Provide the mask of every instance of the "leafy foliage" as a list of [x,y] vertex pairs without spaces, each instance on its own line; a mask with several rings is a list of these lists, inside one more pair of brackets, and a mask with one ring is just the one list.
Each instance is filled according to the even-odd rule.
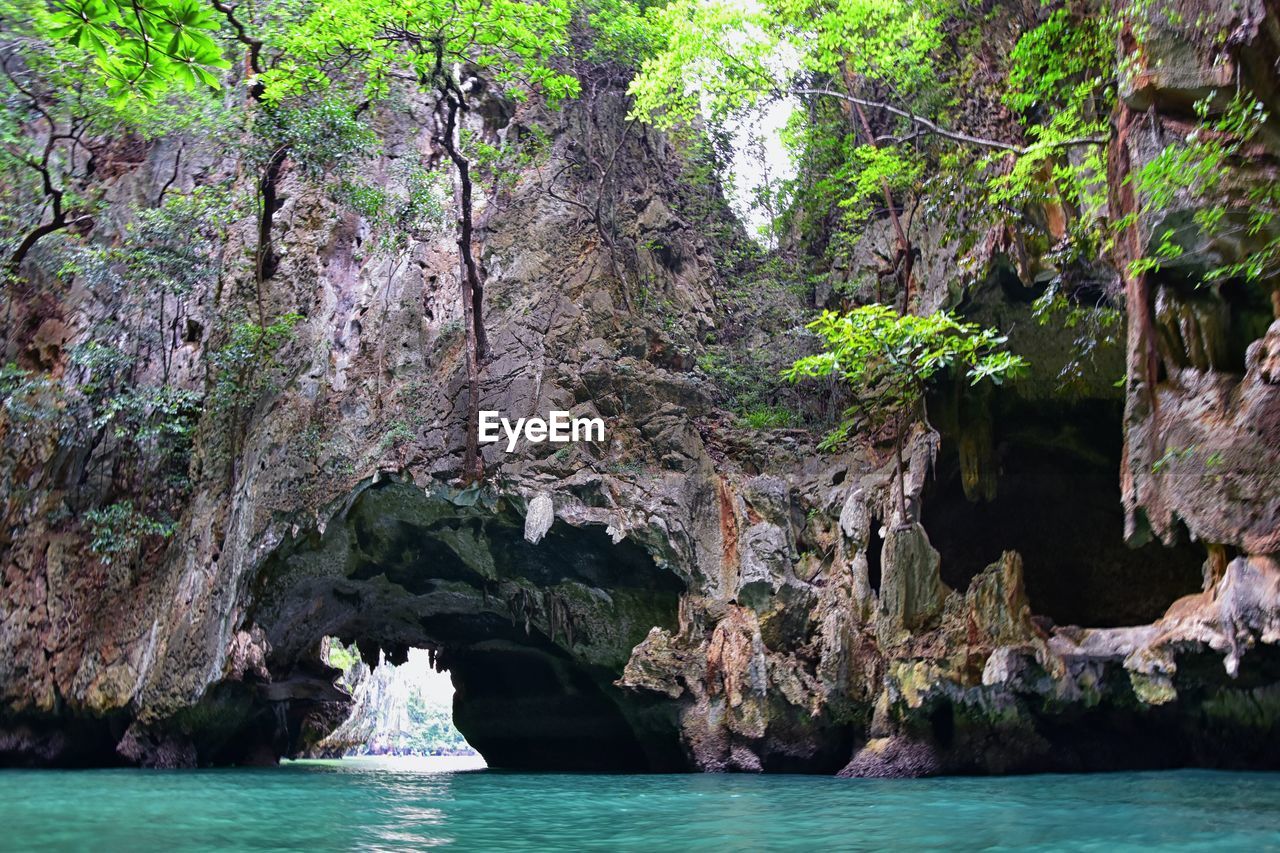
[[[1064,218],[1067,243],[1096,254],[1105,238],[1108,226],[1102,214],[1106,207],[1106,148],[1111,110],[1116,98],[1115,44],[1120,22],[1106,5],[1087,14],[1068,8],[1055,9],[1044,22],[1021,35],[1010,57],[1005,104],[1018,115],[1030,144],[1007,170],[994,170],[984,202],[996,209],[1020,212],[1034,206],[1060,209]],[[1055,240],[1060,235],[1044,235]]]
[[469,754],[474,751],[453,723],[452,710],[448,705],[435,704],[429,701],[419,689],[410,693],[408,703],[409,732],[401,747],[406,752],[419,755],[436,755]]
[[214,36],[220,25],[209,5],[199,0],[62,0],[54,12],[43,12],[41,3],[30,3],[32,12],[43,17],[41,24],[53,38],[65,40],[95,57],[97,70],[114,105],[120,107],[133,102],[154,100],[174,83],[190,88],[198,86],[221,87],[216,70],[231,67]]
[[138,513],[163,514],[176,509],[189,486],[188,473],[197,424],[203,411],[204,393],[165,382],[138,382],[136,375],[137,357],[92,339],[70,349],[69,361],[79,379],[73,399],[76,428],[65,433],[62,440],[92,447],[106,440],[127,461],[116,468],[119,491],[139,495]]
[[83,516],[91,531],[90,549],[106,564],[127,563],[133,559],[142,543],[149,537],[167,538],[173,534],[177,526],[170,520],[154,518],[137,510],[132,501],[127,500],[114,503],[102,508],[89,511]]
[[797,360],[784,374],[791,381],[835,376],[850,386],[857,398],[838,427],[827,436],[823,445],[831,450],[848,442],[860,427],[899,421],[905,416],[921,413],[927,384],[946,370],[962,370],[974,385],[986,379],[998,384],[1026,368],[1025,359],[1002,348],[1007,339],[996,330],[961,321],[945,311],[926,316],[900,315],[885,305],[871,304],[843,314],[826,310],[807,326],[825,341],[824,352]]
[[140,444],[154,438],[174,438],[186,443],[190,438],[198,415],[201,395],[197,392],[165,385],[129,389],[106,400],[97,412],[92,424],[96,428],[110,425],[117,438],[127,438]]
[[319,178],[332,168],[356,157],[373,153],[377,145],[377,138],[372,129],[355,115],[350,105],[335,97],[326,97],[315,100],[275,105],[259,113],[254,130],[263,143],[251,156],[263,166],[277,151],[288,151],[292,161],[314,180]]
[[[993,138],[952,129],[964,85],[977,86],[973,57],[983,53],[984,24],[972,8],[941,0],[907,4],[888,0],[774,0],[758,5],[682,0],[648,12],[662,34],[654,55],[646,60],[632,86],[636,114],[664,127],[735,122],[768,102],[782,100],[795,106],[785,136],[799,169],[796,180],[784,192],[794,205],[782,215],[798,226],[809,247],[837,268],[870,219],[892,213],[899,199],[950,199],[955,237],[971,243],[989,227],[990,218],[970,225],[966,216],[976,208],[993,218],[1021,219],[1028,207],[1050,205],[1064,210],[1070,240],[1101,242],[1107,122],[1115,96],[1114,41],[1118,22],[1106,7],[1088,12],[1057,10],[1023,34],[1005,64],[1004,102],[1018,117],[1024,139],[1013,133]],[[900,253],[910,255],[910,221],[897,228]]]
[[746,425],[754,429],[770,429],[794,427],[800,425],[801,419],[797,413],[779,406],[755,408],[745,413],[743,420]]
[[655,55],[646,60],[631,87],[637,113],[666,128],[707,116],[717,121],[758,104],[763,100],[806,88],[803,79],[825,79],[846,74],[894,84],[906,92],[915,92],[930,82],[932,65],[928,54],[940,44],[940,19],[927,4],[908,4],[890,0],[774,0],[754,8],[721,1],[679,0],[649,11],[664,39]]
[[374,99],[386,96],[394,79],[407,71],[413,80],[427,84],[459,63],[473,65],[512,96],[523,100],[529,87],[543,90],[552,101],[577,93],[576,79],[555,69],[549,60],[564,49],[573,8],[567,0],[533,0],[524,3],[505,0],[463,0],[454,3],[437,0],[339,0],[321,5],[279,33],[277,43],[286,59],[261,75],[267,101],[274,103],[307,92],[329,89],[354,57],[364,73],[364,96]]
[[220,267],[216,249],[236,211],[235,199],[221,186],[195,187],[190,193],[169,193],[160,206],[136,210],[133,221],[126,225],[124,239],[117,245],[68,246],[60,255],[65,259],[57,273],[64,277],[76,276],[98,292],[116,291],[146,302],[167,297],[181,298],[190,295],[199,284],[215,277]]
[[717,123],[750,110],[767,100],[794,95],[839,95],[843,81],[856,79],[870,86],[889,85],[908,99],[938,88],[929,54],[940,45],[942,19],[930,4],[906,4],[888,0],[778,0],[752,8],[734,3],[681,0],[649,11],[663,37],[654,56],[647,59],[630,88],[635,100],[635,113],[665,128],[707,119]]
[[[1231,180],[1240,163],[1250,161],[1253,148],[1266,131],[1269,116],[1262,103],[1247,94],[1238,92],[1225,107],[1216,112],[1211,98],[1196,103],[1201,125],[1184,139],[1170,143],[1131,178],[1142,201],[1141,213],[1151,214],[1184,202],[1196,206],[1189,230],[1167,229],[1158,236],[1153,254],[1134,260],[1131,270],[1134,274],[1158,269],[1174,261],[1203,263],[1206,259],[1185,257],[1197,235],[1212,240],[1241,241],[1254,247],[1236,261],[1211,264],[1205,282],[1236,278],[1255,282],[1280,272],[1280,184],[1267,178],[1238,182]],[[1139,212],[1118,224],[1127,226]]]
[[[207,87],[193,93],[178,86],[155,92],[135,109],[122,109],[121,96],[103,83],[101,61],[63,38],[55,38],[47,5],[26,0],[0,0],[0,19],[5,20],[6,40],[0,55],[0,165],[0,244],[7,257],[7,277],[19,281],[24,261],[37,258],[51,274],[63,249],[80,245],[103,207],[105,187],[116,171],[103,165],[119,161],[119,144],[193,132],[219,145],[234,135],[236,115],[209,95]],[[161,192],[157,205],[175,196]],[[59,251],[54,253],[43,251],[50,243]]]
[[350,685],[350,673],[361,661],[358,649],[355,643],[346,646],[336,637],[325,637],[323,641],[321,657],[325,663],[342,671],[344,680]]
[[424,233],[447,230],[448,225],[447,208],[450,192],[446,176],[440,172],[428,170],[416,164],[403,169],[398,182],[400,186],[376,185],[355,180],[343,180],[333,190],[337,199],[360,214],[368,224],[372,233],[375,252],[397,252],[405,249],[411,237],[420,239]]
[[662,39],[662,32],[656,17],[646,14],[646,10],[662,4],[643,1],[638,3],[627,0],[586,0],[584,6],[593,37],[592,46],[586,58],[595,61],[607,61],[618,62],[630,68],[638,68],[644,60],[655,52]]
[[265,326],[247,321],[234,324],[231,328],[229,340],[210,355],[209,361],[213,377],[210,404],[214,409],[237,411],[257,400],[258,396],[267,390],[275,378],[274,371],[279,365],[276,353],[294,337],[294,326],[304,318],[298,313],[286,313]]
[[[176,465],[185,470],[194,425],[199,413],[199,395],[171,387],[130,386],[111,393],[105,377],[129,371],[133,362],[109,347],[90,342],[73,353],[73,360],[83,369],[92,370],[91,378],[70,392],[43,372],[25,370],[11,364],[0,368],[0,399],[5,419],[24,425],[43,423],[60,431],[60,440],[67,444],[86,443],[85,434],[108,432],[129,450],[124,455],[140,460],[146,458],[153,471],[162,472]],[[144,491],[137,501],[131,498],[88,509],[81,516],[90,536],[89,549],[119,577],[128,570],[147,540],[169,538],[177,525],[158,505],[165,502]]]
[[65,409],[65,396],[60,386],[46,373],[25,369],[12,362],[0,367],[0,404],[7,418],[19,421],[58,421],[63,417]]

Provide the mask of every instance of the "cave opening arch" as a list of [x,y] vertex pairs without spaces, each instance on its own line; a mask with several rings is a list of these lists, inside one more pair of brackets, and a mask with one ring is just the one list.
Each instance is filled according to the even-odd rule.
[[530,770],[671,771],[688,767],[679,736],[678,710],[673,703],[635,694],[614,686],[633,648],[655,626],[674,630],[684,584],[673,572],[659,567],[645,549],[627,538],[615,543],[601,526],[574,527],[558,519],[536,545],[524,538],[524,515],[510,499],[466,493],[429,493],[411,484],[383,480],[357,494],[342,514],[319,530],[304,531],[284,542],[265,560],[253,582],[245,625],[262,631],[270,648],[266,663],[272,679],[267,694],[277,721],[272,748],[283,756],[299,755],[340,721],[345,698],[333,686],[334,671],[319,659],[325,637],[355,644],[367,664],[403,662],[411,648],[428,648],[454,681],[454,723],[491,767]]

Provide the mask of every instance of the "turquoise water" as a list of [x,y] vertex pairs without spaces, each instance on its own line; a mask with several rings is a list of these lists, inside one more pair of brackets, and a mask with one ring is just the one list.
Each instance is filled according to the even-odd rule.
[[441,846],[453,850],[798,850],[947,849],[1137,850],[1280,849],[1280,775],[1196,772],[897,781],[848,780],[793,776],[660,776],[534,775],[496,772],[438,773],[380,769],[367,763],[339,763],[254,770],[166,771],[0,771],[0,847],[7,849],[180,850],[404,850]]

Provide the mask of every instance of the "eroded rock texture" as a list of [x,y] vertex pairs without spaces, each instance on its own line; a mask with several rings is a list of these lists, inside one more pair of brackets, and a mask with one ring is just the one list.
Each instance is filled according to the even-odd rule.
[[[898,518],[889,457],[871,450],[832,457],[804,430],[747,430],[721,409],[722,393],[696,364],[709,333],[770,352],[802,312],[794,294],[771,291],[767,324],[740,336],[719,295],[729,271],[718,250],[743,237],[716,197],[684,179],[688,161],[666,138],[635,127],[625,135],[612,195],[618,232],[613,254],[581,210],[542,189],[587,133],[622,133],[623,95],[607,90],[552,115],[527,104],[484,131],[515,136],[535,120],[551,128],[551,159],[487,201],[480,233],[491,357],[481,367],[481,406],[515,418],[560,409],[608,420],[605,443],[485,448],[485,483],[461,486],[466,404],[453,235],[421,230],[395,259],[365,249],[371,227],[285,160],[273,214],[273,267],[260,288],[265,315],[304,314],[274,384],[237,423],[206,415],[178,533],[122,571],[93,559],[77,516],[113,459],[110,442],[82,448],[51,428],[4,423],[0,756],[2,763],[184,765],[265,762],[306,752],[343,721],[350,701],[319,657],[324,636],[355,642],[369,661],[430,647],[455,680],[457,725],[492,765],[524,768],[770,770],[886,775],[1183,765],[1276,766],[1280,704],[1280,570],[1277,566],[1280,337],[1269,300],[1228,283],[1192,293],[1196,269],[1129,277],[1128,387],[1114,388],[1123,358],[1100,364],[1068,398],[1050,387],[1068,345],[1030,323],[1024,291],[1042,261],[984,245],[990,275],[966,292],[948,277],[945,252],[928,252],[922,307],[950,306],[1010,329],[1039,372],[988,397],[948,387],[931,404],[942,439],[914,434],[905,478],[910,518]],[[1148,121],[1170,134],[1195,97],[1227,84],[1221,62],[1242,62],[1246,79],[1273,107],[1274,14],[1249,5],[1221,58],[1179,30],[1149,43],[1117,117],[1113,205],[1137,210],[1123,176],[1150,154]],[[219,315],[257,290],[243,259],[259,223],[231,227],[221,281],[183,302],[177,347],[162,368],[190,387],[202,387]],[[19,306],[17,357],[74,381],[65,348],[113,306],[73,279],[58,284],[58,304]],[[175,145],[186,145],[176,184],[185,189],[237,171],[190,139],[158,142],[120,171],[118,198],[153,197],[170,177]],[[378,117],[393,142],[362,171],[393,183],[397,161],[430,157],[430,130],[395,112]],[[1161,222],[1138,221],[1139,243],[1187,213],[1172,209]]]

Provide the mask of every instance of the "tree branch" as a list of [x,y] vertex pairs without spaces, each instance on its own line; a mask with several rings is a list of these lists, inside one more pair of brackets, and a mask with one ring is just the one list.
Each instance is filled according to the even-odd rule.
[[236,7],[227,4],[218,0],[212,0],[212,6],[225,17],[235,31],[235,39],[247,47],[247,65],[250,71],[254,75],[263,73],[260,54],[264,44],[261,40],[250,35],[247,29],[235,16]]
[[859,98],[832,89],[806,87],[783,90],[779,95],[821,95],[833,97],[861,107],[882,110],[909,120],[915,125],[931,133],[951,140],[1009,152],[1019,155],[1025,155],[1035,151],[1087,145],[1100,145],[1109,142],[1105,137],[1092,136],[1036,143],[1026,146],[1020,146],[988,138],[979,137],[945,128],[932,121],[907,110],[882,102]]

